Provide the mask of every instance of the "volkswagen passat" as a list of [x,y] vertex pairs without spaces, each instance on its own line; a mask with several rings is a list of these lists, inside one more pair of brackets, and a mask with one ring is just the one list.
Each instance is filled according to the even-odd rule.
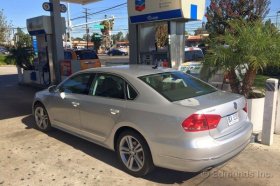
[[54,127],[70,133],[115,151],[119,160],[126,171],[135,176],[142,176],[151,171],[154,166],[163,167],[176,170],[195,172],[217,165],[233,157],[246,147],[250,140],[252,129],[252,125],[248,118],[246,111],[246,99],[239,95],[221,91],[185,73],[171,69],[155,69],[151,66],[131,65],[130,66],[90,69],[76,73],[57,86],[53,86],[46,90],[36,93],[33,106],[34,117],[38,128],[43,131],[47,131]]

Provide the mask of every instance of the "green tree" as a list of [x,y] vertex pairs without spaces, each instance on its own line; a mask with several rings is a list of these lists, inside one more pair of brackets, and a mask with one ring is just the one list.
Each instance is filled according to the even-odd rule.
[[16,40],[16,45],[19,46],[31,47],[32,46],[32,42],[31,37],[29,34],[25,34],[22,30],[23,29],[17,28],[17,32],[14,37],[15,42]]
[[[71,39],[73,40],[80,41],[84,41],[84,39],[80,37],[76,37],[76,38]],[[84,36],[83,35],[83,37],[84,37]]]
[[[255,79],[258,70],[261,70],[268,65],[280,66],[280,34],[269,22],[265,23],[261,21],[249,22],[237,20],[229,22],[229,27],[235,29],[226,29],[222,39],[225,43],[223,46],[216,38],[211,39],[210,44],[211,50],[207,53],[206,58],[205,66],[211,66],[215,71],[220,70],[226,71],[228,74],[229,81],[232,91],[243,95],[247,98],[250,97],[251,89]],[[246,68],[246,73],[242,75],[243,74],[239,73]]]
[[118,32],[117,34],[112,35],[112,39],[114,44],[116,44],[116,42],[121,41],[123,41],[123,37],[124,39],[123,34],[122,32]]
[[207,30],[206,30],[202,28],[198,28],[194,31],[195,35],[199,35],[208,34]]
[[1,43],[5,42],[8,36],[7,33],[8,35],[10,28],[11,30],[11,23],[10,25],[7,21],[6,15],[5,17],[3,10],[0,10],[0,43]]
[[110,48],[111,46],[111,41],[109,36],[109,32],[113,30],[114,23],[114,19],[109,19],[111,20],[105,20],[100,23],[100,25],[104,25],[104,27],[105,28],[101,29],[101,32],[103,36],[103,41],[102,39],[103,44],[106,48]]
[[114,23],[114,19],[109,19],[111,20],[105,20],[100,23],[100,25],[104,25],[104,27],[105,28],[101,29],[102,34],[105,35],[109,35],[109,30],[112,31],[113,29]]
[[97,33],[93,33],[91,37],[91,42],[95,43],[94,44],[94,46],[97,53],[101,45],[102,40],[102,36],[101,35]]
[[6,62],[9,64],[17,63],[16,64],[16,65],[26,70],[30,70],[33,69],[33,65],[34,53],[32,48],[32,44],[31,37],[29,34],[25,34],[20,28],[17,28],[17,32],[14,37],[14,39],[16,42],[14,47],[10,49],[10,55],[6,58]]
[[12,64],[15,62],[17,66],[18,66],[26,70],[30,70],[33,69],[33,64],[32,62],[34,58],[34,53],[31,47],[25,47],[21,45],[20,45],[16,47],[13,47],[10,51],[11,54],[8,57],[7,55],[6,61],[8,64]]
[[129,41],[129,33],[128,31],[124,38],[124,41]]
[[229,27],[229,21],[238,19],[241,20],[245,20],[249,22],[253,22],[256,20],[263,20],[264,17],[268,14],[269,10],[270,0],[211,0],[210,6],[208,7],[207,8],[206,14],[207,22],[206,27],[208,31],[211,35],[212,36],[223,34],[225,33],[225,29]]

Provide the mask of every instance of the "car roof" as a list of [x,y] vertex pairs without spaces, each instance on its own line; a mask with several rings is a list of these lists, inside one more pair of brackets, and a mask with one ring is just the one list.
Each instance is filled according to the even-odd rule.
[[120,75],[124,75],[132,77],[137,77],[154,74],[167,72],[171,72],[176,71],[175,69],[158,67],[159,68],[154,69],[152,65],[122,65],[120,66],[105,67],[97,68],[93,68],[82,71],[85,72],[100,72],[115,73]]

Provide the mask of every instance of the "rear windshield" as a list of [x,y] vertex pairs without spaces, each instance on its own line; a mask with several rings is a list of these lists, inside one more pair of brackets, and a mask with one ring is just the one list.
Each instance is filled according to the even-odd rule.
[[80,51],[75,51],[77,55],[77,58],[80,60],[97,59],[98,59],[98,58],[97,54],[93,51],[87,50],[82,50]]
[[193,50],[191,51],[185,51],[185,62],[190,61],[200,61],[204,59],[204,55],[202,51],[198,50]]
[[155,74],[139,77],[140,79],[150,86],[167,99],[172,102],[182,100],[199,96],[208,94],[216,91],[218,90],[200,80],[193,77],[182,72],[178,71],[173,71],[175,72],[169,72],[157,74]]

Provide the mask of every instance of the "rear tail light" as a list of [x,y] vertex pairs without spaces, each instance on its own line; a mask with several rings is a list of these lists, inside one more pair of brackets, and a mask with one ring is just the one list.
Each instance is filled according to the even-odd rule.
[[246,100],[245,107],[243,109],[247,114],[248,111],[248,105]]
[[221,117],[220,115],[202,114],[193,114],[183,121],[182,126],[186,132],[195,132],[208,130],[213,129],[217,127],[221,119]]

